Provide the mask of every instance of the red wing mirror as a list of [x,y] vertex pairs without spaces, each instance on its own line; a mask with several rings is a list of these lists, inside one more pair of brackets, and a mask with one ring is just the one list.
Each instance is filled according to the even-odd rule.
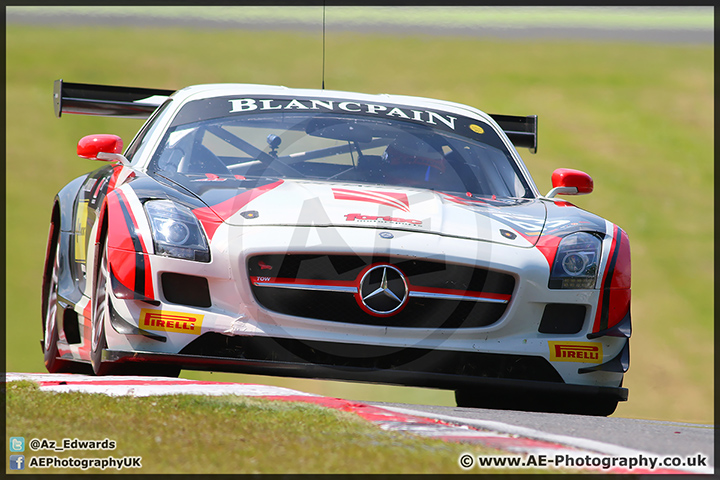
[[594,185],[592,178],[587,173],[577,170],[561,168],[555,170],[552,175],[552,182],[553,188],[546,196],[546,198],[552,198],[556,195],[560,194],[569,195],[579,195],[588,194],[593,191]]
[[98,158],[101,153],[109,154],[122,154],[123,142],[120,136],[108,134],[97,134],[83,137],[77,144],[77,153],[79,157],[96,160],[108,160],[111,158]]

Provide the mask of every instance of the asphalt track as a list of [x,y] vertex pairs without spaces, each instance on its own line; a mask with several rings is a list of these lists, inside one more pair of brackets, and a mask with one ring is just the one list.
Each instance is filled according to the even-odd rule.
[[427,406],[371,402],[372,405],[399,410],[408,413],[412,411],[446,420],[452,418],[475,426],[500,428],[497,423],[503,424],[506,432],[530,436],[533,430],[538,435],[545,435],[547,439],[559,436],[585,440],[660,455],[672,455],[689,456],[700,452],[708,457],[710,465],[714,465],[714,425],[708,425],[611,417],[594,417],[590,416],[512,411],[436,406]]
[[[383,23],[337,22],[328,21],[326,27],[327,33],[347,31],[364,33],[485,37],[493,39],[523,41],[534,39],[627,42],[644,42],[670,44],[714,44],[714,30],[707,28],[690,28],[682,25],[661,27],[624,27],[620,26],[576,27],[565,25],[499,25],[491,22],[472,26],[443,24],[437,25],[403,24],[399,21]],[[283,18],[275,20],[265,18],[252,20],[192,17],[168,17],[131,14],[113,15],[92,12],[82,15],[61,11],[54,13],[46,11],[36,13],[9,8],[6,12],[6,24],[93,26],[176,27],[184,27],[208,29],[275,30],[292,30],[321,33],[321,18],[314,22],[303,19],[294,21]]]

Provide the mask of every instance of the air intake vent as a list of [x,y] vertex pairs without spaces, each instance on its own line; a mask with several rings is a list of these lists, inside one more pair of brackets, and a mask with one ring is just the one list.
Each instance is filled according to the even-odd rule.
[[571,304],[548,304],[545,308],[538,331],[541,333],[560,334],[575,334],[581,331],[584,322],[587,308],[585,305]]
[[189,306],[206,308],[212,305],[207,279],[203,277],[193,276],[168,272],[161,274],[161,279],[164,296],[168,302]]

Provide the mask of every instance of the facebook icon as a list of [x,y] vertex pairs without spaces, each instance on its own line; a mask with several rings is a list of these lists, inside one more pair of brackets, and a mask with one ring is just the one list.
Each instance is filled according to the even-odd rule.
[[24,464],[25,462],[24,455],[11,455],[10,458],[10,469],[13,470],[24,470]]

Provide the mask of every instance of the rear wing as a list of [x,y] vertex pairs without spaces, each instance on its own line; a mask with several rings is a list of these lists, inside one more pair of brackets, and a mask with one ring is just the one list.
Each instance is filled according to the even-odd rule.
[[[63,113],[146,119],[175,91],[169,90],[101,85],[63,82],[61,78],[54,82],[54,107],[56,116],[60,118]],[[514,116],[490,114],[491,118],[497,123],[516,147],[524,147],[530,149],[531,153],[537,153],[537,115],[525,116]]]
[[490,116],[501,128],[516,147],[524,147],[530,149],[530,152],[534,154],[537,153],[537,115],[524,116],[514,116],[490,114]]
[[91,84],[70,83],[59,79],[54,82],[54,107],[56,116],[61,117],[62,113],[147,119],[174,91],[168,90],[100,85]]

